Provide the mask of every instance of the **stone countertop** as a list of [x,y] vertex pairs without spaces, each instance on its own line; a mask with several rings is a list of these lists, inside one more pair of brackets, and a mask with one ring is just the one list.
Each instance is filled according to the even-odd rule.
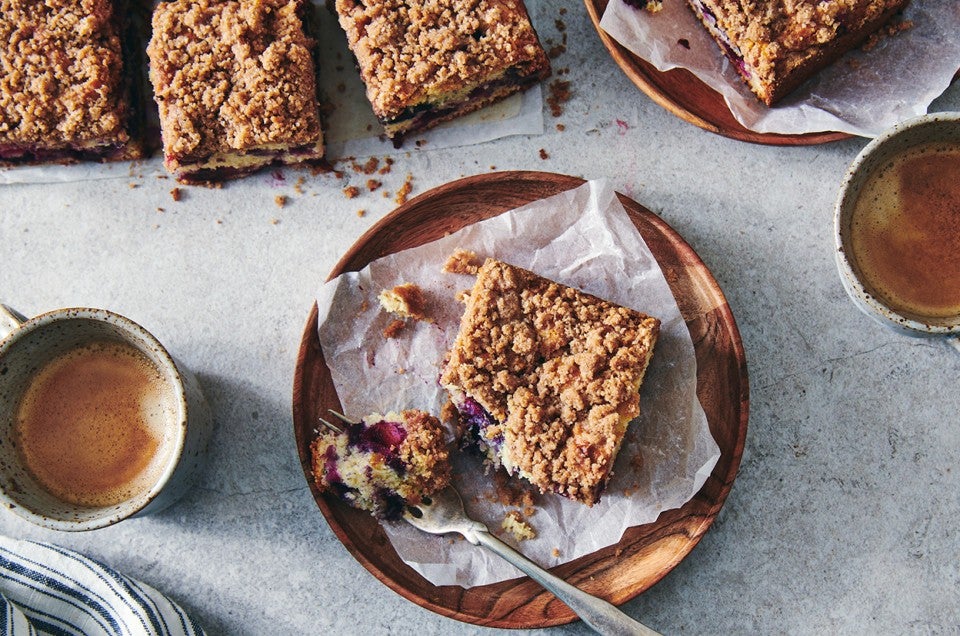
[[[545,132],[466,147],[400,154],[379,191],[367,192],[365,174],[264,173],[214,189],[181,186],[181,201],[172,198],[173,180],[158,177],[157,159],[113,179],[0,186],[0,300],[29,315],[64,306],[99,306],[124,314],[148,328],[200,378],[217,423],[208,467],[199,485],[167,512],[78,535],[38,529],[7,512],[0,514],[0,533],[53,542],[96,557],[178,600],[211,634],[390,633],[492,633],[496,630],[459,623],[420,608],[376,581],[341,545],[316,507],[301,472],[292,435],[291,390],[298,344],[316,290],[348,246],[396,205],[382,191],[394,193],[411,174],[414,195],[463,176],[498,170],[540,170],[611,180],[615,188],[662,216],[702,257],[726,294],[744,340],[750,379],[751,414],[740,474],[715,523],[694,551],[658,584],[622,609],[665,634],[795,633],[945,633],[960,628],[960,564],[953,520],[960,517],[960,472],[953,467],[960,444],[960,358],[940,342],[896,336],[859,312],[844,294],[833,261],[832,208],[843,171],[868,141],[858,138],[819,146],[775,147],[746,144],[703,131],[664,111],[632,85],[606,53],[581,4],[570,0],[540,10],[537,25],[545,41],[559,42],[557,6],[566,7],[567,51],[553,62],[571,83],[572,95],[557,118],[545,104]],[[954,84],[930,110],[960,110],[960,85]],[[549,633],[586,633],[588,628],[576,622]],[[352,184],[362,192],[349,200],[342,191]]]

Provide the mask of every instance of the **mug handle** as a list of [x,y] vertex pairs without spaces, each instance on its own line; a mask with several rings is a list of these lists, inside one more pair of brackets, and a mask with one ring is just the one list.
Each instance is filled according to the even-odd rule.
[[20,327],[23,322],[26,322],[27,318],[15,310],[5,305],[0,304],[0,340],[6,337],[11,333]]

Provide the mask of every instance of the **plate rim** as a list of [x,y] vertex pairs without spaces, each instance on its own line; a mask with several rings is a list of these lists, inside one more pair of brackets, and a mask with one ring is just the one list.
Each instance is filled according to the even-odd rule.
[[[750,130],[735,120],[723,100],[722,96],[689,71],[681,68],[661,71],[623,46],[601,28],[600,20],[610,0],[584,0],[587,11],[597,33],[611,57],[627,78],[658,105],[677,117],[700,128],[719,135],[740,141],[762,145],[781,146],[794,146],[817,145],[851,139],[855,135],[837,131],[824,131],[798,134],[778,133],[763,133]],[[683,82],[700,88],[716,97],[718,103],[731,118],[728,122],[719,121],[700,109],[692,109],[681,104],[672,93],[659,85],[656,79],[682,77]]]
[[[302,423],[307,406],[304,402],[305,361],[311,352],[320,356],[320,363],[325,366],[317,335],[318,307],[315,301],[307,318],[298,350],[293,387],[293,429],[302,470],[315,501],[331,529],[350,554],[378,580],[408,600],[441,615],[471,624],[508,628],[531,628],[561,625],[579,619],[574,613],[527,577],[470,588],[455,586],[435,586],[400,560],[399,566],[423,580],[424,587],[438,592],[431,597],[407,588],[385,571],[387,565],[380,559],[375,562],[347,533],[343,525],[336,520],[336,512],[348,516],[359,515],[374,522],[374,535],[383,534],[382,528],[369,514],[354,510],[319,493],[311,477],[308,440],[302,438]],[[708,501],[709,507],[693,524],[685,522],[680,530],[687,538],[681,550],[638,589],[618,594],[621,590],[612,590],[608,600],[615,604],[621,604],[639,595],[664,577],[694,549],[711,525],[727,499],[738,471],[744,448],[749,412],[749,384],[743,343],[730,307],[713,275],[690,245],[658,215],[621,193],[617,193],[635,226],[637,222],[631,214],[639,214],[667,239],[685,249],[685,256],[693,259],[712,284],[712,290],[722,302],[710,311],[720,311],[723,325],[729,331],[732,362],[739,385],[739,393],[733,401],[738,405],[739,419],[734,423],[736,438],[729,449],[721,448],[721,453],[730,452],[723,475],[714,475],[724,464],[719,460],[706,483],[693,498],[680,508],[663,512],[655,522],[629,528],[617,543],[551,569],[563,578],[565,572],[586,578],[590,568],[607,556],[596,556],[609,551],[608,557],[619,557],[621,543],[641,551],[640,540],[659,531],[669,530],[683,521],[683,511],[702,495],[713,480],[717,480],[718,496]],[[358,267],[358,254],[376,242],[378,236],[408,215],[414,214],[423,202],[466,187],[473,188],[488,186],[495,181],[510,180],[530,181],[570,189],[587,182],[579,177],[539,171],[501,171],[468,176],[438,186],[410,200],[387,215],[362,234],[333,267],[327,281],[350,269],[359,269],[384,254],[376,253]],[[493,618],[464,613],[460,609],[442,604],[439,592],[447,588],[459,588],[464,595],[492,588],[501,588],[501,596],[517,588],[533,586],[537,591],[521,608],[537,602],[545,607],[536,623],[512,620],[509,614]],[[454,220],[454,224],[461,228],[469,223]],[[491,212],[486,219],[503,212]]]

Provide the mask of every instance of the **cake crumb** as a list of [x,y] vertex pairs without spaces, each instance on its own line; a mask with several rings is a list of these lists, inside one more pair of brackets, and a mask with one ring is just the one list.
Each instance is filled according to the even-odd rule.
[[476,275],[481,264],[478,259],[477,254],[473,251],[457,248],[449,257],[443,266],[442,271],[446,273],[472,275]]
[[275,218],[271,218],[270,221],[271,225],[278,225],[280,222],[280,220],[274,217]]
[[178,187],[174,187],[174,188],[170,190],[170,194],[174,202],[180,202],[183,198],[183,194],[182,190]]
[[556,130],[560,132],[562,132],[566,130],[565,124],[559,123],[557,124],[556,125]]
[[398,204],[402,204],[406,202],[408,196],[412,190],[412,185],[413,175],[408,173],[406,180],[398,190],[394,201]]
[[460,420],[459,416],[459,412],[454,405],[451,400],[447,399],[442,406],[440,412],[440,418],[443,423],[452,425],[454,429],[459,430],[459,424]]
[[402,330],[405,325],[404,321],[400,319],[395,319],[384,329],[383,334],[384,338],[391,339],[396,338]]
[[563,114],[563,104],[569,101],[571,97],[571,93],[570,89],[571,83],[567,80],[561,80],[557,79],[550,83],[549,88],[549,94],[547,102],[551,109],[551,113],[554,117],[558,117]]
[[378,174],[383,175],[389,174],[394,161],[391,157],[384,157],[384,165],[378,170]]
[[537,534],[530,524],[522,518],[519,512],[515,511],[510,511],[504,518],[501,524],[501,527],[512,534],[517,541],[521,541],[535,538]]
[[378,180],[374,179],[369,179],[366,183],[367,187],[370,192],[374,192],[382,186],[382,182]]
[[303,185],[305,182],[305,178],[301,176],[297,180],[294,185],[294,191],[298,194],[303,194],[304,190],[303,189]]
[[356,212],[356,216],[361,218],[365,216],[366,212],[365,209],[358,209]]
[[541,160],[545,160],[549,158],[549,154],[547,152],[543,147],[539,151],[539,156]]
[[355,186],[348,186],[342,190],[347,199],[352,199],[356,197],[360,194],[360,190]]
[[427,312],[427,301],[422,289],[414,283],[404,283],[389,290],[383,290],[378,297],[381,306],[384,310],[404,318],[408,317],[422,321],[430,321]]
[[561,553],[559,549],[560,548],[554,547],[551,553],[554,558],[556,558],[560,557]]
[[287,196],[283,195],[278,195],[274,197],[274,202],[277,207],[282,208],[285,206],[288,200]]

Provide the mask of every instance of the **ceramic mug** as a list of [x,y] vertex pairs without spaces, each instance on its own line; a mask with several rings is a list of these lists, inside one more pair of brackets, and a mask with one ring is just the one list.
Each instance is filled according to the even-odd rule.
[[74,531],[102,528],[128,518],[158,512],[180,498],[196,480],[202,468],[212,428],[212,415],[197,381],[147,330],[129,319],[106,310],[87,308],[58,309],[29,319],[0,304],[0,502],[20,516],[47,529]]
[[[871,141],[859,154],[846,172],[835,207],[834,224],[836,255],[836,262],[845,291],[862,311],[882,324],[906,335],[943,338],[960,352],[960,310],[954,315],[926,315],[896,307],[868,283],[851,236],[854,232],[852,222],[860,195],[867,197],[864,188],[873,188],[869,196],[882,196],[882,188],[888,188],[900,198],[903,214],[910,212],[897,183],[892,181],[896,176],[883,171],[896,171],[898,162],[907,161],[923,153],[947,152],[953,155],[960,150],[960,113],[934,113],[913,118],[900,123]],[[956,213],[956,197],[954,193],[953,208],[943,207]],[[931,144],[941,147],[941,151],[933,151]],[[877,178],[869,185],[871,177],[876,174]],[[951,223],[960,225],[960,217]],[[922,250],[922,242],[915,249]],[[930,270],[937,272],[935,264]]]

